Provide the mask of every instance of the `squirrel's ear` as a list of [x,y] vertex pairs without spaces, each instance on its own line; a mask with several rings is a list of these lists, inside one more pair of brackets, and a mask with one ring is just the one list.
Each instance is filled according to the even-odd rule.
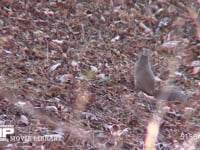
[[143,48],[141,53],[143,54],[141,55],[148,56],[149,56],[149,55],[151,51],[150,49],[144,48]]

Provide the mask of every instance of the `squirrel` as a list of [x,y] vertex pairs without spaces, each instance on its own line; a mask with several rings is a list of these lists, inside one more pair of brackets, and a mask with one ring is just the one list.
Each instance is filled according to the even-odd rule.
[[153,72],[151,68],[151,65],[149,61],[149,50],[147,49],[143,49],[141,54],[138,60],[135,65],[134,71],[134,75],[135,89],[141,91],[142,91],[150,95],[153,95],[155,88],[155,81]]
[[155,77],[153,72],[151,68],[151,65],[149,61],[149,50],[147,49],[143,49],[141,54],[138,60],[135,64],[134,73],[134,82],[136,91],[142,91],[147,94],[153,96],[157,99],[159,99],[169,101],[181,101],[185,102],[189,99],[188,98],[184,92],[180,87],[172,85],[167,85],[163,86],[158,89],[156,89],[155,84]]

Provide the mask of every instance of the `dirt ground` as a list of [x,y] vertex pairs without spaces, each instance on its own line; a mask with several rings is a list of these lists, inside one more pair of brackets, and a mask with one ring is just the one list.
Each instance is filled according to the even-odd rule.
[[[182,150],[191,149],[198,150],[200,146],[199,138],[200,132],[200,25],[200,18],[199,14],[200,0],[183,1],[175,0],[96,0],[65,0],[41,0],[0,0],[0,125],[14,125],[15,135],[8,135],[8,141],[0,141],[0,149],[5,150],[134,150]],[[143,47],[151,50],[150,57],[152,68],[158,82],[165,84],[171,84],[181,87],[185,92],[189,100],[185,103],[181,102],[177,104],[169,101],[159,106],[160,101],[141,92],[136,94],[134,83],[134,65]],[[42,140],[15,140],[12,136],[27,136],[34,137],[47,136],[61,137],[61,140],[54,141]],[[152,137],[152,144],[148,145],[147,140],[154,128],[148,128],[152,122],[157,123],[154,127],[158,134]]]

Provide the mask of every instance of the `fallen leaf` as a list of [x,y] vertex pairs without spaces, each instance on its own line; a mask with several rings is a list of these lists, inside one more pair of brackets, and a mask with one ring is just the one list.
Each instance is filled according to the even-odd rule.
[[25,115],[21,115],[20,118],[20,120],[19,120],[21,124],[28,125],[29,124],[29,120],[28,119]]

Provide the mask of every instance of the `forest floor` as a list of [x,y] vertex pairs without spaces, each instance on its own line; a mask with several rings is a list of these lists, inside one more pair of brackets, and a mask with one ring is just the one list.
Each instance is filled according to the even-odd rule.
[[[140,0],[101,0],[95,1],[69,0],[65,1],[59,0],[42,1],[34,0],[29,1],[7,0],[0,0],[0,7],[0,125],[14,125],[15,135],[8,135],[8,141],[0,141],[0,149],[9,150],[28,150],[32,149],[37,150],[126,150],[146,149],[169,150],[187,149],[191,148],[198,150],[200,133],[200,18],[199,13],[200,1],[159,0],[152,1]],[[170,83],[182,88],[188,96],[189,102],[177,104],[170,102],[159,105],[160,101],[141,93],[136,93],[134,89],[134,65],[143,47],[151,50],[150,59],[153,71],[158,81],[164,84]],[[36,137],[53,136],[59,139],[55,141],[40,139],[23,140],[22,136]],[[149,145],[148,140],[151,130],[156,130]],[[149,129],[151,123],[155,123],[155,128]],[[18,141],[14,136],[22,139]]]

